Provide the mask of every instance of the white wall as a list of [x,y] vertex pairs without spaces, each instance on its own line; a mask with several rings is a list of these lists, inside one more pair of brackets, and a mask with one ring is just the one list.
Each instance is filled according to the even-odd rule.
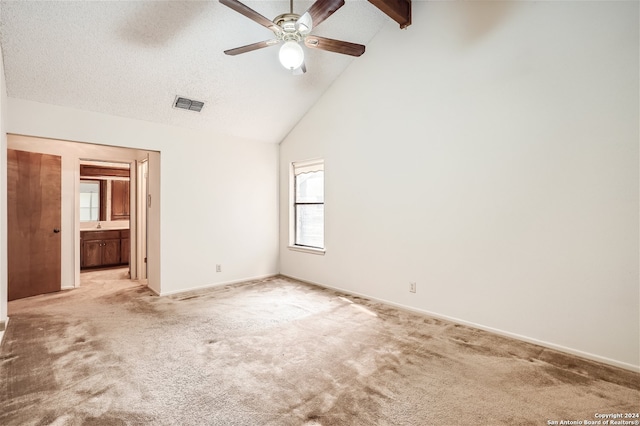
[[[150,235],[150,257],[157,248],[160,266],[157,273],[150,271],[149,284],[156,291],[165,294],[270,275],[277,273],[277,190],[278,146],[253,142],[141,121],[9,98],[7,122],[7,133],[157,151],[150,159],[150,174],[160,171],[159,188],[151,187],[152,208],[159,207],[159,235]],[[215,273],[215,264],[222,264],[222,272]],[[160,161],[160,167],[154,167],[154,162]],[[150,216],[149,227],[155,226]]]
[[7,271],[7,213],[6,202],[7,198],[6,171],[6,123],[7,97],[3,58],[2,48],[0,46],[0,323],[5,323],[7,319],[7,282],[8,278]]
[[[468,323],[631,369],[640,367],[639,291],[638,54],[638,2],[413,2],[413,25],[403,32],[390,22],[281,144],[280,177],[281,202],[280,251],[281,273]],[[326,160],[326,256],[287,250],[288,163],[318,157]],[[417,282],[417,294],[408,293],[410,280]]]

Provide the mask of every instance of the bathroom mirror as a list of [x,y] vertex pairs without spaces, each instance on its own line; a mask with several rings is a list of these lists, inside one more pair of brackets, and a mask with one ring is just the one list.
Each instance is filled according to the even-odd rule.
[[80,180],[80,221],[83,222],[97,221],[104,220],[100,216],[101,208],[100,204],[101,198],[101,181],[97,180]]

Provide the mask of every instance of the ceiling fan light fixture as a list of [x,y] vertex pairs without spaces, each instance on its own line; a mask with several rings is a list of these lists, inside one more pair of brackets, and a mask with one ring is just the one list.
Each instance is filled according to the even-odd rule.
[[303,64],[304,60],[304,52],[302,48],[298,42],[291,40],[284,43],[281,47],[279,53],[279,59],[281,64],[286,68],[290,70],[294,70],[298,68]]

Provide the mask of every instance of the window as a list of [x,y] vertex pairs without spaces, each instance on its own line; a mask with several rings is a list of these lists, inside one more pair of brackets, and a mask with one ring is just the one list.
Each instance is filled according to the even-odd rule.
[[90,181],[84,180],[80,182],[80,222],[91,221],[97,221],[101,220],[100,215],[101,185],[100,181]]
[[322,160],[300,163],[293,163],[293,189],[294,241],[294,246],[306,247],[316,249],[324,249],[324,164]]

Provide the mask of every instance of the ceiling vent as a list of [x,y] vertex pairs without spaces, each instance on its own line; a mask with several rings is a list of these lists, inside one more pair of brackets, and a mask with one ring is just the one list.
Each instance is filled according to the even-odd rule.
[[173,104],[173,108],[183,109],[197,112],[201,112],[204,105],[204,102],[197,101],[193,100],[183,97],[177,96]]

